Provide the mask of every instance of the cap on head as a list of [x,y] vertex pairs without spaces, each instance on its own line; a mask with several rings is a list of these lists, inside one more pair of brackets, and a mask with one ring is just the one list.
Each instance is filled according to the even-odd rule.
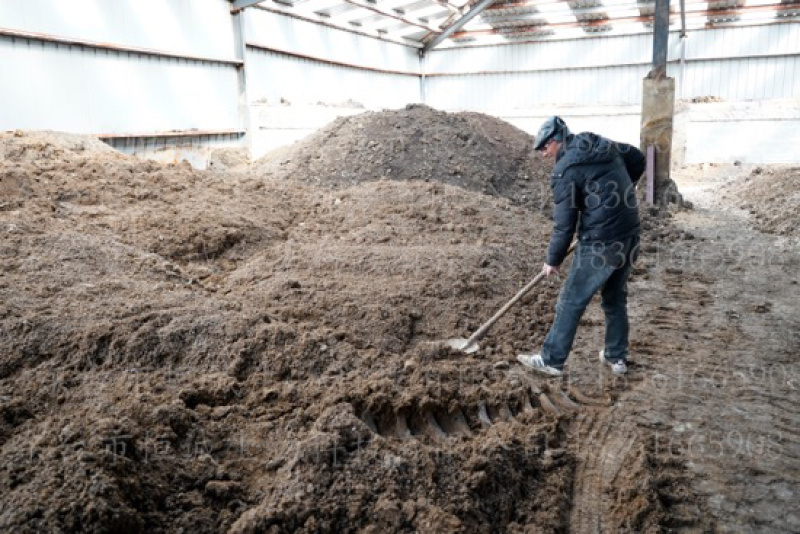
[[535,142],[534,149],[538,151],[544,148],[545,144],[552,139],[562,142],[570,133],[570,132],[565,122],[559,116],[552,116],[545,121],[540,128],[538,133],[535,138]]

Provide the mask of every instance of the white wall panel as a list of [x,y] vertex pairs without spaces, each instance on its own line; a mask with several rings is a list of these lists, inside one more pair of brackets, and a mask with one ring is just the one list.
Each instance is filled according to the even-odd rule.
[[248,47],[247,67],[248,71],[248,99],[254,103],[263,102],[276,103],[283,99],[295,104],[337,104],[352,100],[370,108],[389,108],[400,107],[420,100],[419,80],[417,76],[384,73],[330,64],[310,59],[299,58]]
[[700,96],[715,96],[727,101],[782,99],[787,98],[800,98],[800,81],[797,76],[800,72],[800,56],[740,59],[732,59],[721,61],[707,61],[687,62],[685,74],[685,87],[681,88],[681,79],[676,80],[681,95],[685,98]]
[[[536,42],[510,45],[467,47],[434,50],[427,58],[425,73],[458,73],[492,71],[549,70],[563,68],[580,68],[641,63],[649,63],[652,58],[652,34],[638,34]],[[758,26],[692,31],[688,32],[686,55],[687,60],[731,58],[780,54],[800,54],[800,24],[776,24]],[[670,35],[668,47],[668,60],[677,62],[680,58],[680,38],[678,33],[673,31]]]
[[641,79],[647,74],[649,67],[631,66],[600,69],[596,68],[496,74],[481,74],[457,76],[437,76],[427,78],[427,103],[434,107],[445,109],[474,109],[479,110],[503,108],[526,108],[549,104],[570,104],[575,105],[598,104],[633,104],[641,101]]
[[233,37],[233,27],[230,21],[230,3],[225,0],[3,0],[0,3],[0,28],[6,28],[120,45],[149,48],[199,56],[231,58],[234,52]]
[[12,38],[0,37],[0,63],[3,69],[4,79],[0,86],[0,130],[19,129],[52,129],[80,133],[126,133],[197,129],[201,130],[232,129],[239,127],[237,111],[238,88],[235,68],[230,65],[173,59]]
[[247,42],[304,55],[367,67],[415,73],[419,73],[419,62],[417,49],[410,47],[328,27],[259,9],[249,9],[246,13],[246,34]]
[[104,139],[107,144],[124,153],[165,163],[178,163],[182,161],[187,161],[194,167],[200,169],[207,169],[214,150],[222,148],[236,148],[241,146],[240,134],[217,134],[186,137],[170,137],[146,138],[148,137]]
[[[641,102],[641,80],[650,70],[652,35],[643,34],[540,42],[488,47],[469,47],[434,50],[424,62],[424,72],[431,74],[427,83],[428,104],[447,109],[491,110],[498,107],[521,108],[550,104],[588,105],[595,104],[637,104]],[[676,78],[677,97],[715,96],[727,100],[800,98],[800,69],[800,23],[690,31],[686,44],[686,66],[682,76],[680,66],[681,44],[679,34],[672,32],[668,46],[668,74]]]
[[[603,37],[529,43],[513,45],[455,48],[432,51],[426,60],[426,73],[454,73],[492,71],[548,70],[569,67],[591,67],[648,62],[651,58],[650,45],[653,37],[646,35]],[[678,41],[674,40],[670,43],[671,56],[679,57],[679,50],[675,46]]]
[[[450,48],[432,51],[421,65],[415,48],[347,32],[251,7],[245,13],[249,103],[287,101],[297,104],[358,102],[369,108],[395,108],[420,99],[419,77],[378,71],[437,74],[425,77],[427,103],[441,109],[467,109],[490,112],[559,106],[639,105],[642,79],[650,69],[652,35],[611,36],[487,47]],[[0,129],[59,129],[82,133],[143,133],[168,130],[227,130],[239,127],[237,74],[234,65],[159,57],[0,36]],[[233,58],[235,51],[229,0],[0,0],[0,28],[24,31],[195,56]],[[690,31],[686,44],[687,63],[682,74],[679,63],[681,44],[676,32],[670,34],[668,72],[676,78],[678,97],[715,96],[728,101],[800,98],[800,23]],[[703,126],[696,130],[698,136],[709,134]]]
[[733,163],[737,161],[744,163],[800,163],[800,152],[787,148],[800,145],[800,119],[754,121],[740,120],[701,121],[688,123],[686,134],[686,163]]
[[561,116],[567,123],[573,132],[591,131],[615,140],[637,145],[640,141],[640,110],[638,106],[625,106],[603,107],[593,106],[586,108],[573,107],[561,108],[550,106],[545,106],[534,110],[527,110],[521,114],[513,111],[499,112],[498,116],[504,120],[533,135],[537,133],[543,121],[554,114]]
[[800,54],[800,24],[777,24],[746,27],[737,27],[689,32],[687,42],[687,59],[716,58],[733,58],[757,55],[782,54]]

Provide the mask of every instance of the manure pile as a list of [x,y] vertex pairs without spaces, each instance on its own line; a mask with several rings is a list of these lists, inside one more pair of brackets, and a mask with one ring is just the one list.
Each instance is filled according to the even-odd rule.
[[297,178],[310,183],[339,187],[380,179],[439,182],[512,200],[516,204],[542,210],[549,209],[549,169],[533,150],[533,137],[500,119],[473,112],[447,113],[422,105],[414,104],[399,110],[372,112],[341,118],[303,140],[265,156],[254,164],[254,170],[282,177]]
[[779,166],[777,167],[756,167],[751,173],[728,188],[728,193],[737,204],[751,214],[754,226],[764,232],[778,235],[800,237],[800,166]]
[[[566,429],[575,405],[566,393],[508,364],[517,351],[540,345],[551,319],[557,284],[544,284],[496,326],[479,357],[468,357],[431,342],[470,333],[540,269],[551,226],[544,212],[527,208],[545,198],[538,183],[548,173],[528,152],[532,138],[496,120],[473,114],[450,115],[415,106],[405,110],[348,118],[290,149],[284,160],[262,161],[244,173],[198,172],[185,165],[162,165],[123,156],[92,140],[49,133],[0,134],[0,415],[0,530],[20,532],[61,531],[122,532],[325,532],[562,531],[567,529],[575,458]],[[646,527],[665,514],[656,496],[650,495],[609,511],[608,522]]]

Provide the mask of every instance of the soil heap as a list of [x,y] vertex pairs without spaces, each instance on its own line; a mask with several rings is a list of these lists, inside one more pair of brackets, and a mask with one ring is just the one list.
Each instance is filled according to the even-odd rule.
[[377,179],[433,181],[510,199],[516,204],[539,209],[549,209],[549,166],[544,166],[538,154],[533,151],[533,137],[504,121],[483,114],[470,112],[450,113],[436,110],[425,105],[413,104],[403,109],[366,113],[340,118],[324,128],[291,146],[269,153],[254,164],[255,171],[282,177],[297,177],[307,182],[340,187]]
[[749,175],[739,180],[730,187],[728,193],[740,207],[750,212],[755,226],[763,232],[786,236],[800,237],[800,166],[781,166],[779,167],[756,167]]
[[[488,526],[499,509],[509,520],[523,520],[510,496],[479,506],[482,497],[514,471],[510,459],[488,461],[502,449],[478,436],[446,450],[424,436],[409,443],[384,434],[400,413],[408,413],[408,425],[419,434],[419,415],[464,409],[465,429],[480,428],[477,403],[521,402],[526,388],[491,372],[502,348],[508,358],[514,343],[540,342],[556,288],[547,288],[504,322],[484,353],[496,355],[461,370],[461,360],[431,341],[468,334],[537,270],[549,227],[545,216],[525,211],[505,200],[443,184],[380,180],[333,190],[296,179],[194,171],[186,165],[162,165],[123,156],[92,140],[54,134],[14,134],[0,137],[4,158],[0,164],[0,266],[4,274],[0,287],[0,387],[3,530],[88,530],[113,532],[162,531],[181,527],[201,531],[246,530],[279,522],[284,530],[340,530],[350,525],[382,529],[404,523],[411,529],[472,521]],[[518,477],[518,495],[532,491],[531,484],[558,484],[566,457],[535,477]],[[524,431],[543,438],[555,432],[555,421],[533,410]],[[529,446],[508,427],[502,447]],[[451,478],[442,492],[436,478]],[[559,507],[547,521],[559,521]],[[506,385],[487,391],[495,381]],[[472,467],[455,468],[467,459]]]
[[[162,165],[123,156],[92,140],[54,134],[18,133],[0,136],[0,421],[0,531],[193,532],[483,531],[567,530],[575,460],[566,431],[574,406],[562,393],[508,363],[518,351],[540,345],[551,319],[558,284],[546,282],[498,323],[478,356],[464,356],[434,342],[471,333],[539,270],[551,226],[543,212],[522,208],[510,174],[515,167],[531,179],[547,173],[526,159],[530,137],[515,144],[502,136],[518,134],[493,119],[467,114],[454,118],[419,106],[345,122],[299,145],[277,174],[193,171],[188,165]],[[665,510],[645,470],[615,495],[620,505],[608,509],[608,522],[641,530],[663,521]],[[340,157],[319,140],[380,123],[418,129],[417,139],[442,139],[466,155],[450,158],[445,150],[416,153],[424,143],[397,145],[402,136],[369,130],[380,145],[393,143],[408,165],[351,137]],[[380,179],[379,167],[408,180]],[[642,466],[652,465],[646,449],[636,450]],[[453,135],[453,124],[469,135]],[[460,174],[443,172],[460,164]]]

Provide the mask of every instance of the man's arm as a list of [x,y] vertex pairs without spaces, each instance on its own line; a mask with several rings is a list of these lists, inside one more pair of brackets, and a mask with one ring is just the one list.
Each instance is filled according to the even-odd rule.
[[642,175],[646,167],[646,157],[639,149],[631,145],[625,143],[617,142],[617,149],[622,158],[628,174],[633,184],[635,184]]
[[553,219],[553,225],[547,257],[547,265],[554,267],[559,266],[565,258],[577,225],[579,210],[579,200],[576,186],[573,180],[569,179],[568,172],[554,180],[553,193],[554,202]]

